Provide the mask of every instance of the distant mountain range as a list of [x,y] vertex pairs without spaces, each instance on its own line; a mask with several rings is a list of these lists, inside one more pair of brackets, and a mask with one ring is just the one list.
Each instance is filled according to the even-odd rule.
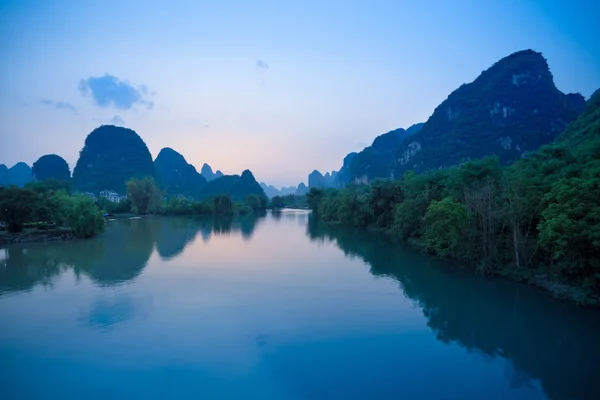
[[224,174],[219,170],[213,173],[211,166],[205,163],[204,163],[201,169],[201,174],[206,180],[207,181],[211,181],[214,179],[224,176]]
[[378,136],[370,146],[357,153],[353,152],[346,156],[339,171],[324,175],[316,170],[308,175],[309,187],[342,187],[350,183],[366,183],[377,178],[398,178],[408,170],[420,172],[430,169],[444,168],[489,155],[497,155],[503,163],[510,163],[551,142],[573,121],[579,116],[586,106],[585,98],[579,94],[564,94],[556,88],[547,62],[541,54],[532,50],[524,50],[512,54],[498,61],[469,84],[464,84],[449,95],[447,99],[438,106],[426,122],[416,124],[405,130],[400,128]]
[[291,194],[295,194],[297,190],[297,187],[293,186],[287,187],[282,187],[279,191],[276,187],[272,185],[268,185],[261,181],[260,185],[267,197],[272,198],[276,196],[283,196]]
[[170,148],[163,148],[155,159],[154,164],[158,179],[159,185],[162,186],[166,193],[173,195],[182,195],[196,198],[201,196],[201,190],[207,182],[204,176],[197,172],[194,166],[188,163],[181,154]]
[[0,186],[14,186],[23,187],[24,185],[32,180],[32,169],[27,164],[23,162],[19,162],[9,169],[5,164],[0,164]]
[[[73,173],[73,182],[76,190],[97,193],[104,190],[112,190],[122,194],[126,193],[125,184],[131,178],[153,177],[161,189],[168,195],[182,195],[189,198],[199,199],[217,195],[230,195],[234,198],[241,200],[248,194],[265,195],[249,170],[244,171],[241,176],[235,175],[226,176],[220,171],[214,173],[208,164],[204,164],[200,173],[178,152],[170,148],[163,148],[153,162],[147,146],[140,136],[134,130],[110,125],[103,125],[93,130],[86,139]],[[68,164],[58,155],[45,155],[33,164],[35,176],[38,180],[66,178],[69,176]],[[0,165],[0,185],[14,184],[21,186],[32,180],[32,169],[23,163],[19,163],[9,170],[4,165]]]
[[[376,137],[371,145],[358,152],[349,153],[344,159],[339,170],[325,173],[315,170],[308,175],[306,183],[279,189],[265,183],[253,185],[243,181],[243,185],[253,194],[258,186],[268,197],[291,194],[303,195],[312,187],[333,188],[342,187],[351,183],[366,183],[378,178],[398,178],[408,170],[420,172],[430,169],[440,169],[490,155],[497,155],[503,163],[509,163],[526,156],[543,145],[552,142],[567,125],[578,117],[586,106],[586,100],[579,94],[564,94],[556,88],[547,62],[541,54],[532,50],[524,50],[512,54],[500,60],[483,72],[472,82],[461,86],[450,94],[435,110],[425,123],[416,124],[406,129],[399,128]],[[220,170],[214,172],[208,164],[204,164],[199,172],[173,149],[164,148],[153,162],[146,144],[133,130],[107,125],[96,129],[88,135],[73,174],[74,185],[80,190],[97,192],[108,188],[124,194],[125,181],[132,177],[153,176],[167,193],[198,197],[217,192],[223,188],[241,195],[234,187],[239,179],[251,180],[252,174],[224,176]],[[21,186],[32,180],[32,169],[23,162],[9,168],[0,164],[0,185],[14,184]],[[62,157],[50,155],[39,158],[45,166],[35,176],[66,176]],[[209,186],[212,181],[227,178]]]

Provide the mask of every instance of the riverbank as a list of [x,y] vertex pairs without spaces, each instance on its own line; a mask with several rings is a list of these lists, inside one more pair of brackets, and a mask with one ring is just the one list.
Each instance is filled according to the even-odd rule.
[[[489,265],[484,268],[477,268],[473,265],[457,259],[447,257],[442,259],[448,263],[450,268],[459,268],[475,275],[484,275],[499,279],[503,279],[534,287],[548,293],[551,297],[572,303],[583,308],[594,309],[600,309],[600,296],[588,287],[571,284],[563,281],[555,275],[550,274],[545,268],[516,268],[512,265]],[[364,227],[354,227],[354,229],[374,234],[381,234],[390,239],[391,245],[396,246],[407,246],[422,253],[422,257],[440,258],[427,249],[422,241],[414,240],[401,240],[394,234],[394,230],[371,226]],[[325,221],[320,218],[320,222],[333,229],[348,228],[341,221]]]
[[41,230],[33,228],[25,228],[22,232],[16,233],[10,233],[7,231],[0,231],[0,246],[4,245],[21,243],[44,242],[63,241],[75,239],[74,231],[69,228],[60,228],[44,230]]
[[[483,274],[494,277],[505,279],[535,287],[541,290],[549,293],[551,297],[567,301],[575,304],[581,307],[593,309],[600,309],[600,296],[595,292],[580,286],[577,286],[560,281],[541,269],[515,269],[512,265],[494,266],[491,265],[481,270],[470,268],[476,274]],[[373,232],[383,232],[394,242],[399,242],[407,245],[421,252],[427,256],[439,258],[427,251],[422,242],[415,240],[400,241],[394,235],[393,230],[374,227],[367,227],[363,230]],[[467,266],[470,265],[452,258],[446,258],[447,261]],[[340,221],[326,223],[343,225]]]
[[597,293],[580,286],[576,286],[561,282],[554,279],[549,274],[537,271],[524,271],[520,273],[508,269],[506,270],[498,269],[492,269],[492,274],[497,276],[503,278],[533,286],[549,293],[552,297],[571,302],[581,307],[595,309],[600,309],[600,297]]

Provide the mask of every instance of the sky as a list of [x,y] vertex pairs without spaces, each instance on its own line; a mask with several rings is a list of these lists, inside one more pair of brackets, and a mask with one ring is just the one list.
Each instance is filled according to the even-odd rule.
[[314,168],[324,172],[339,169],[346,154],[367,147],[377,135],[427,120],[437,106],[457,87],[472,80],[502,57],[523,49],[539,50],[548,61],[557,87],[564,92],[578,92],[588,98],[600,85],[599,1],[458,0],[334,1],[126,1],[0,0],[0,162],[11,166],[22,160],[30,164],[44,154],[57,153],[74,167],[86,136],[100,124],[114,124],[134,129],[145,142],[154,158],[164,146],[174,148],[199,170],[204,162],[230,175],[250,169],[258,180],[279,186],[298,185]]

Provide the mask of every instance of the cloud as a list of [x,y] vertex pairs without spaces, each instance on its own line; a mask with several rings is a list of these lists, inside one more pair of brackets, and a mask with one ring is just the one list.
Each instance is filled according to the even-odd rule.
[[269,67],[268,63],[262,60],[258,60],[256,63],[256,68],[263,69],[269,69]]
[[68,110],[76,114],[77,114],[77,111],[75,107],[69,103],[65,102],[52,100],[48,99],[44,99],[40,100],[40,102],[45,105],[51,106],[57,109],[66,110]]
[[144,106],[148,109],[152,109],[153,103],[146,99],[149,95],[146,85],[135,86],[129,83],[109,74],[99,77],[90,77],[86,79],[81,79],[79,85],[79,91],[83,96],[91,95],[97,106],[105,108],[112,106],[118,109],[127,110],[136,105]]
[[115,115],[109,122],[113,125],[121,125],[121,126],[125,125],[125,121],[118,115]]

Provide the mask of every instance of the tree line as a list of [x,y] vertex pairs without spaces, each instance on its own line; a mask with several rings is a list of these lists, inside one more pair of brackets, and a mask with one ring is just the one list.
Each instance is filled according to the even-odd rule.
[[71,182],[51,180],[30,182],[24,188],[14,187],[0,187],[0,221],[4,222],[6,230],[13,233],[21,232],[23,228],[30,227],[46,230],[56,228],[70,228],[76,237],[88,238],[104,231],[104,213],[121,214],[133,213],[141,215],[148,214],[175,215],[201,215],[214,214],[223,215],[246,214],[266,210],[269,200],[264,196],[249,193],[243,201],[233,201],[229,195],[218,195],[211,198],[199,201],[183,197],[167,197],[159,190],[152,177],[139,179],[133,178],[126,182],[127,198],[119,202],[113,202],[101,197],[95,201],[89,196],[78,193],[71,193]]
[[600,305],[600,180],[600,99],[595,95],[587,111],[569,127],[557,141],[507,167],[503,167],[495,156],[472,161],[456,167],[419,174],[409,171],[398,180],[376,180],[368,185],[351,185],[343,189],[311,189],[307,196],[308,205],[318,217],[326,221],[386,230],[395,238],[440,257],[458,260],[482,272],[497,274],[538,284],[582,304]]

